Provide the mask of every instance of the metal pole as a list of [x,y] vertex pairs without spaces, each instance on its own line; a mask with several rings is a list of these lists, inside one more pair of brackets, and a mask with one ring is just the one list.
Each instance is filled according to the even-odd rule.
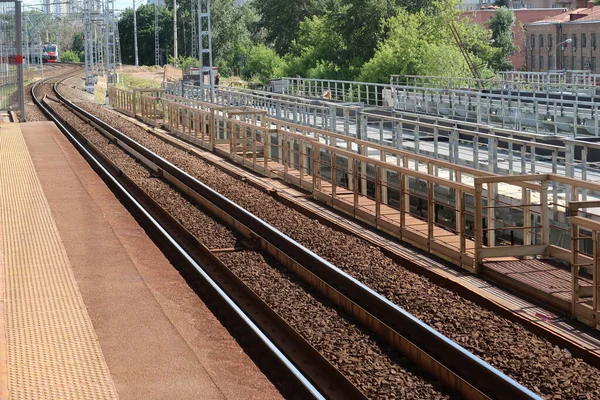
[[22,16],[21,9],[22,5],[21,1],[15,1],[16,34],[15,32],[16,39],[17,55],[16,53],[17,71],[17,81],[18,89],[19,105],[21,113],[21,120],[26,122],[25,105],[24,81],[23,70],[23,62],[22,39]]
[[159,65],[160,67],[160,54],[159,41],[159,37],[158,10],[158,6],[156,0],[154,3],[155,21],[154,20],[155,39],[155,65]]
[[109,105],[109,83],[111,76],[112,71],[110,58],[111,56],[111,50],[109,46],[109,31],[110,27],[109,14],[109,6],[108,1],[104,3],[104,14],[105,46],[105,58],[104,58],[106,74],[106,86],[105,101],[106,105]]
[[139,66],[138,50],[137,23],[136,15],[135,0],[133,0],[133,14],[134,20],[133,18],[134,26],[134,42],[135,62],[135,66]]
[[178,64],[177,35],[177,7],[176,0],[173,0],[173,10],[174,30],[174,66],[178,68]]

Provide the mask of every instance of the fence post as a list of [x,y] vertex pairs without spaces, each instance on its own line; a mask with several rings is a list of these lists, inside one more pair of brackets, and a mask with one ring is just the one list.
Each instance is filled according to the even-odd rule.
[[475,240],[474,257],[474,263],[473,267],[476,273],[480,273],[481,269],[480,250],[482,249],[483,241],[483,219],[482,194],[483,190],[482,183],[475,178],[475,214],[474,219],[475,233],[474,242]]

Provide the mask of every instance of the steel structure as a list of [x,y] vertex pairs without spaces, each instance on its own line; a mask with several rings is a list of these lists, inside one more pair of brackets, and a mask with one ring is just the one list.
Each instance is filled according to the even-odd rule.
[[136,9],[135,0],[133,0],[133,8],[134,36],[134,48],[135,62],[135,66],[139,66],[138,50],[137,29],[137,20],[136,13],[137,15]]
[[95,89],[94,53],[94,43],[93,39],[96,34],[92,35],[92,5],[89,0],[85,0],[83,9],[84,13],[84,48],[85,80],[85,88],[87,92],[94,93]]
[[[118,28],[118,22],[115,17],[114,0],[83,0],[84,41],[85,53],[84,59],[85,65],[85,80],[86,90],[91,93],[94,93],[96,84],[98,80],[97,76],[106,76],[107,86],[117,84],[119,80],[119,75],[117,72],[117,67],[121,67],[121,55],[120,42]],[[108,102],[108,89],[105,96]]]
[[21,1],[12,1],[0,0],[0,108],[4,110],[16,110],[20,111],[22,121],[26,120],[24,101],[23,47],[22,40],[22,24]]
[[155,15],[154,22],[155,44],[155,65],[160,65],[160,54],[159,21],[159,14],[158,7],[159,7],[156,1],[154,3],[154,9]]
[[212,45],[211,20],[211,0],[198,0],[198,32],[199,64],[201,77],[200,78],[200,83],[202,100],[207,100],[214,101],[215,97],[215,72],[213,68]]
[[198,47],[199,41],[198,43],[197,26],[197,20],[196,5],[193,0],[191,3],[191,37],[192,35],[191,42],[191,56],[194,61],[198,56]]
[[178,67],[178,43],[177,32],[178,28],[177,23],[177,5],[176,0],[173,0],[173,51],[174,63],[175,67]]

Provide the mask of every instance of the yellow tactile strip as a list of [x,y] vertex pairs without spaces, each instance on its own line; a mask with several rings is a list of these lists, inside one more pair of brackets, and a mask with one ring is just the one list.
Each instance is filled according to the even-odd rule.
[[[91,321],[80,293],[65,251],[18,124],[0,124],[0,258],[0,278],[4,277],[3,287],[5,318],[9,390],[11,399],[117,399],[117,394]],[[2,309],[0,302],[0,319]]]

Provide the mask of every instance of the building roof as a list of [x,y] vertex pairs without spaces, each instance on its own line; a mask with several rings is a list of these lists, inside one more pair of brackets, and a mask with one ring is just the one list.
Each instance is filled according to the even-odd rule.
[[577,19],[573,21],[569,21],[568,23],[589,22],[596,21],[600,21],[600,6],[594,6],[593,8],[589,8],[586,10],[590,12],[585,13],[586,15]]
[[[527,25],[540,25],[554,23],[572,23],[590,21],[600,21],[600,6],[593,6],[595,7],[580,8],[573,10],[568,11],[539,21],[533,22]],[[573,15],[579,16],[577,18],[571,21]]]

